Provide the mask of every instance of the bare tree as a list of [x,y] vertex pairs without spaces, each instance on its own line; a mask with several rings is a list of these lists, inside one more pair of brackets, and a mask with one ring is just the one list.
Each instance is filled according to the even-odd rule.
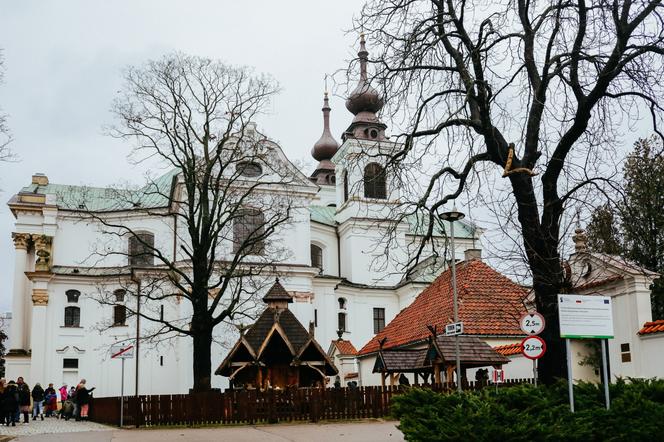
[[[177,53],[126,71],[126,83],[112,108],[120,123],[109,129],[112,136],[134,141],[136,158],[165,163],[174,172],[150,181],[144,188],[131,190],[118,189],[105,196],[115,202],[103,211],[93,206],[91,198],[84,198],[79,207],[100,226],[105,242],[97,251],[98,267],[112,261],[128,263],[132,272],[117,272],[119,292],[106,284],[99,301],[120,308],[115,320],[122,320],[127,315],[147,320],[153,327],[144,338],[165,341],[174,336],[190,336],[193,340],[193,374],[195,391],[208,390],[211,385],[211,348],[215,327],[252,314],[255,296],[266,284],[266,273],[275,275],[277,264],[290,256],[283,237],[297,207],[298,198],[289,186],[301,186],[309,181],[303,175],[295,173],[279,147],[256,131],[252,119],[264,111],[277,87],[270,78],[253,75],[249,69],[230,67],[220,62]],[[186,304],[169,317],[158,310],[164,304]],[[138,297],[137,302],[128,301],[132,294]],[[145,232],[151,224],[154,233]]]
[[429,170],[430,178],[410,204],[410,213],[420,212],[428,219],[429,235],[444,204],[459,198],[477,169],[492,178],[501,173],[505,185],[479,187],[483,195],[493,195],[516,218],[523,249],[531,273],[537,308],[547,318],[546,341],[549,348],[540,365],[540,377],[546,382],[565,376],[563,344],[558,335],[557,294],[570,289],[560,260],[561,219],[578,192],[607,181],[601,167],[614,160],[621,119],[631,120],[645,109],[658,135],[661,110],[664,34],[661,1],[570,2],[566,1],[535,2],[527,0],[488,2],[460,0],[393,0],[368,2],[356,22],[357,30],[367,33],[374,54],[370,60],[376,71],[374,82],[382,87],[387,105],[385,112],[395,121],[404,123],[405,130],[392,136],[405,146],[390,158],[398,176],[408,177],[402,165],[437,165]]
[[[0,109],[0,161],[5,161],[11,158],[12,154],[9,148],[9,145],[12,140],[11,133],[7,124],[7,115],[2,112],[2,109]],[[4,79],[4,57],[1,49],[0,51],[0,84],[2,84]]]

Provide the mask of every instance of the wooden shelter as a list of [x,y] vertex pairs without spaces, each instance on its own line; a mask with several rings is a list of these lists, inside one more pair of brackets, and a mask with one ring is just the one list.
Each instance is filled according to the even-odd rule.
[[325,386],[327,376],[337,375],[338,370],[314,338],[312,328],[308,332],[288,308],[288,304],[293,302],[292,297],[277,280],[262,300],[268,305],[256,322],[245,330],[241,330],[241,336],[214,374],[230,377],[233,387],[256,388],[262,389],[273,388]]
[[[383,349],[384,340],[380,344],[373,370],[374,373],[381,373],[381,382],[384,387],[387,377],[390,381],[393,386],[401,373],[414,373],[415,384],[419,383],[418,375],[424,383],[443,383],[443,372],[447,381],[453,381],[456,364],[455,349],[455,338],[450,336],[436,335],[435,328],[431,328],[432,334],[425,348],[416,349],[398,348]],[[470,336],[459,336],[460,359],[462,370],[462,380],[465,380],[465,370],[469,368],[490,366],[499,367],[510,361],[507,357],[499,353],[485,342],[476,337]]]

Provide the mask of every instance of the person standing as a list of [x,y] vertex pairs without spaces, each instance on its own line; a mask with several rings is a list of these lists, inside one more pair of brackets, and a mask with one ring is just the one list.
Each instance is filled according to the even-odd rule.
[[46,417],[52,417],[57,410],[57,394],[54,388],[52,383],[50,383],[45,391],[45,399],[44,408]]
[[[17,380],[19,413],[22,413],[24,418],[24,423],[29,423],[30,406],[31,396],[31,392],[29,386],[24,381],[23,377],[19,377]],[[18,416],[17,420],[20,420],[20,416]]]
[[90,394],[96,387],[89,389],[86,388],[86,380],[82,379],[79,384],[76,390],[76,402],[78,406],[77,411],[76,420],[79,421],[82,419],[87,421],[88,415],[89,405],[91,396]]
[[38,416],[39,416],[43,422],[44,419],[43,413],[44,411],[43,404],[44,406],[45,393],[44,389],[41,387],[40,383],[36,383],[33,389],[31,394],[33,402],[33,411],[32,409],[33,420],[36,420]]
[[2,394],[2,407],[3,419],[7,427],[10,425],[15,426],[16,420],[16,416],[18,408],[18,392],[16,384],[12,379],[7,385]]

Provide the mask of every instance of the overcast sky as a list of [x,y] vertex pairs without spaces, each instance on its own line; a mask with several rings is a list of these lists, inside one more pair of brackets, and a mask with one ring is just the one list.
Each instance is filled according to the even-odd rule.
[[[141,184],[144,170],[127,162],[130,146],[102,134],[102,126],[111,122],[110,105],[122,82],[122,69],[129,64],[137,64],[175,50],[222,60],[230,64],[254,66],[257,71],[271,74],[284,89],[273,103],[272,114],[258,119],[259,130],[279,142],[291,160],[310,160],[309,151],[323,129],[321,112],[324,75],[344,67],[355,56],[357,36],[345,32],[361,6],[358,0],[310,1],[303,0],[280,2],[258,0],[238,1],[167,1],[125,0],[121,1],[65,0],[52,1],[0,0],[0,47],[5,52],[5,82],[0,87],[0,106],[9,116],[9,124],[14,136],[12,148],[18,156],[18,162],[0,165],[0,311],[11,311],[11,293],[14,264],[14,249],[11,241],[14,219],[5,202],[22,187],[29,184],[33,172],[44,172],[53,183],[102,186],[127,181]],[[332,98],[332,131],[340,142],[339,135],[352,120],[341,99]]]

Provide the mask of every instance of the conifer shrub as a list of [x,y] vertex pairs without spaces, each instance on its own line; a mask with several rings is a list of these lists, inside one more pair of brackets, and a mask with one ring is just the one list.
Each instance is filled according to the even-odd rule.
[[604,407],[603,387],[589,383],[580,383],[575,386],[575,399],[576,413],[570,413],[565,380],[550,386],[524,385],[502,388],[497,392],[491,388],[461,394],[451,393],[436,393],[427,389],[413,388],[393,399],[391,414],[400,421],[399,427],[408,441],[533,441],[621,441],[660,440],[664,439],[664,380],[640,380],[628,379],[611,385],[611,409],[607,411]]

